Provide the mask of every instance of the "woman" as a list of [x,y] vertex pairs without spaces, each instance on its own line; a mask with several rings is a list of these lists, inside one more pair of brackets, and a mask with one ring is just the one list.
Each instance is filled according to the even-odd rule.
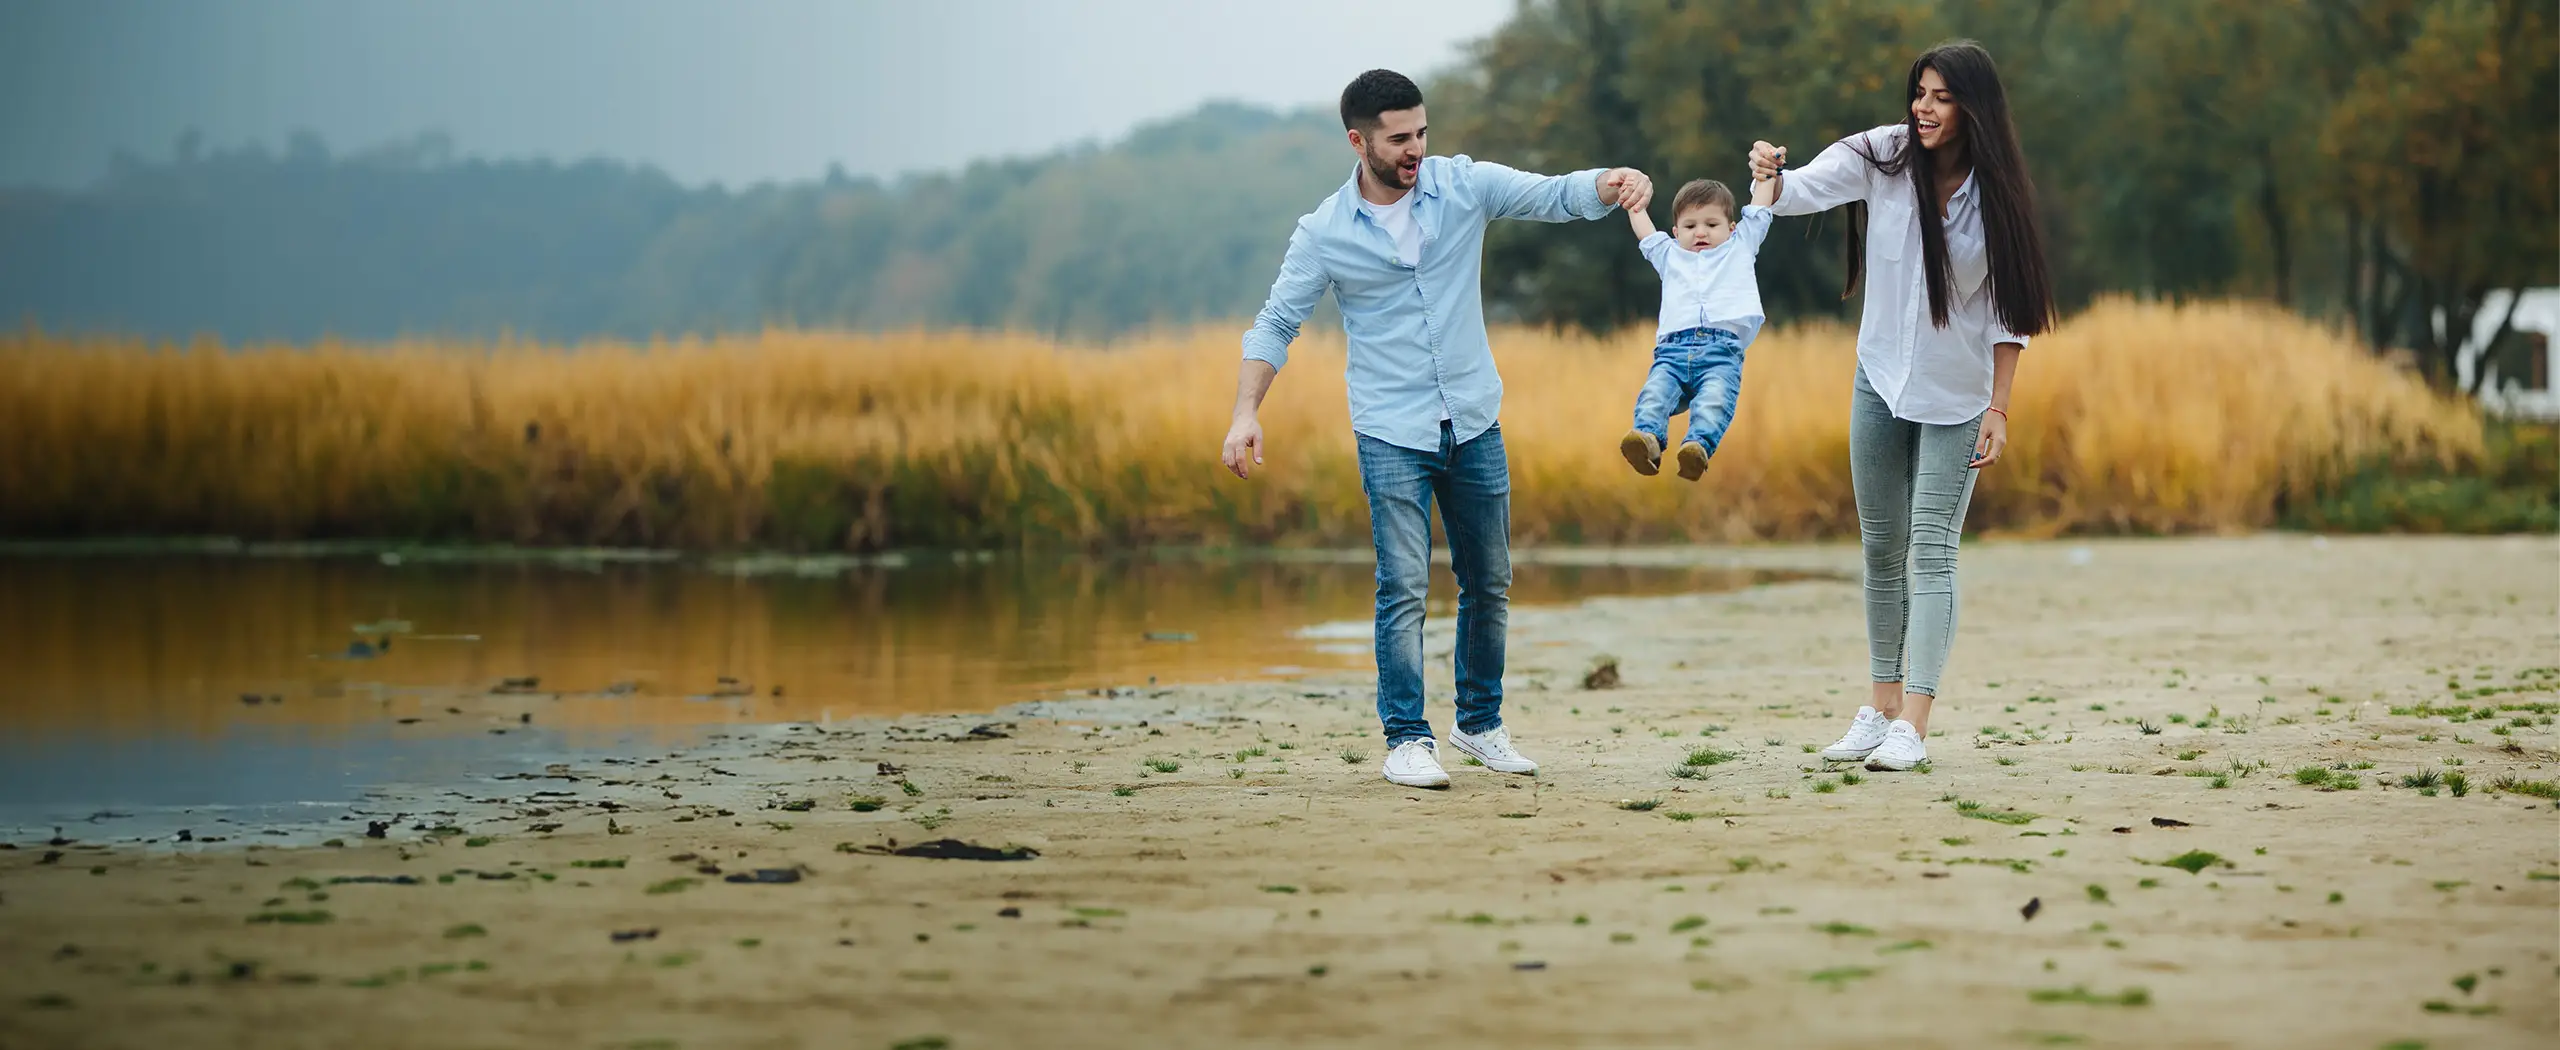
[[1929,716],[1956,624],[1956,547],[1977,471],[1998,461],[2006,448],[2007,404],[2018,357],[2029,338],[2049,328],[2054,308],[2029,176],[1993,61],[1980,45],[1962,40],[1927,50],[1909,68],[1907,121],[1844,138],[1800,170],[1783,173],[1784,150],[1759,141],[1750,158],[1755,177],[1781,177],[1777,215],[1810,214],[1846,204],[1864,204],[1868,222],[1852,217],[1847,242],[1848,293],[1871,274],[1861,322],[1850,431],[1853,486],[1860,519],[1873,695],[1844,736],[1821,754],[1831,761],[1867,760],[1869,770],[1908,770],[1924,761]]

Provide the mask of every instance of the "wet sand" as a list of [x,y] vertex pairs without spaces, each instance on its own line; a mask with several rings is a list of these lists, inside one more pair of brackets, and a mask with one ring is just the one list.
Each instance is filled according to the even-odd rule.
[[[337,848],[105,850],[22,842],[0,862],[0,1047],[917,1047],[1575,1045],[2277,1047],[2542,1047],[2560,1035],[2560,808],[2492,783],[2560,781],[2560,736],[2544,719],[2560,692],[2560,546],[2550,539],[2264,538],[1972,544],[1965,553],[1965,610],[1925,773],[1840,775],[1806,751],[1835,737],[1865,686],[1857,585],[1809,580],[1720,595],[1610,599],[1513,615],[1508,723],[1542,775],[1517,778],[1459,765],[1446,792],[1386,785],[1367,681],[1348,677],[1084,695],[982,715],[767,727],[666,757],[377,801],[402,815],[379,841],[352,831]],[[1854,574],[1851,547],[1639,552],[1634,557]],[[845,851],[946,839],[1039,852],[1020,862],[936,860]],[[1447,726],[1447,621],[1433,621],[1432,716]],[[2420,705],[2529,705],[2479,720],[2390,711]],[[1582,671],[1602,652],[1619,658],[1618,688],[1583,690]],[[2299,783],[2304,766],[2345,766],[2356,791]],[[2465,793],[2400,786],[2426,771],[2466,777]],[[791,884],[728,884],[728,873],[797,871]],[[330,883],[349,876],[414,877],[415,884]],[[1701,746],[1732,760],[1683,766]],[[2160,862],[2202,852],[2195,873]]]

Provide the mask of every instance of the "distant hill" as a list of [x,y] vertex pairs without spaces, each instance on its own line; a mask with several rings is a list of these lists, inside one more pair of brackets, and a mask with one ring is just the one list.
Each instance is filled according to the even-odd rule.
[[1291,223],[1346,177],[1350,160],[1335,119],[1217,103],[1110,143],[886,182],[842,176],[735,191],[685,188],[654,169],[607,162],[453,160],[450,144],[432,135],[397,147],[337,156],[306,136],[279,152],[255,148],[119,163],[87,191],[0,191],[0,323],[174,337],[211,333],[235,341],[517,333],[552,340],[750,329],[772,323],[836,327],[998,327],[1075,337],[1099,337],[1143,326],[1249,316],[1270,286]]

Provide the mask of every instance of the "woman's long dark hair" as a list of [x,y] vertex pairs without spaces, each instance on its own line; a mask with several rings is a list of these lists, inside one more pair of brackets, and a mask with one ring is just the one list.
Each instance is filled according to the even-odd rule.
[[[1922,215],[1919,223],[1931,318],[1941,329],[1948,324],[1950,267],[1935,186],[1936,168],[1920,141],[1916,117],[1908,113],[1908,101],[1918,98],[1923,70],[1936,69],[1962,113],[1958,146],[1969,152],[1985,239],[1996,317],[2007,331],[2029,336],[2043,333],[2054,320],[2055,308],[2030,177],[1991,54],[1972,40],[1958,40],[1936,46],[1919,56],[1909,69],[1904,122],[1907,132],[1902,148],[1890,157],[1875,156],[1861,135],[1853,146],[1882,174],[1910,176]],[[1865,216],[1853,213],[1845,239],[1847,276],[1843,298],[1855,293],[1863,275]]]

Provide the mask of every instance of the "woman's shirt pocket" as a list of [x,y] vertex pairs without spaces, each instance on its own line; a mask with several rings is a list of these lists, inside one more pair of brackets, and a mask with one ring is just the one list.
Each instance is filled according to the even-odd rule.
[[1913,206],[1892,196],[1881,196],[1870,203],[1870,218],[1867,236],[1882,261],[1899,263],[1905,256],[1905,244],[1913,231]]

